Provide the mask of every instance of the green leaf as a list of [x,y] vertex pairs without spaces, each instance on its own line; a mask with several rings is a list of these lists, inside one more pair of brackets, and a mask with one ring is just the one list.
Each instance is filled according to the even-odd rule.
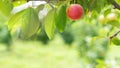
[[0,12],[0,26],[8,20],[8,17],[7,17]]
[[19,34],[20,38],[25,39],[29,38],[30,37],[36,33],[37,32],[40,25],[39,19],[37,14],[33,8],[28,8],[26,9],[21,11],[12,16],[8,22],[8,26],[9,30],[12,30],[10,31],[14,33],[13,34],[17,32],[19,32]]
[[19,6],[28,2],[24,0],[22,1],[14,1],[13,4],[15,6]]
[[120,0],[114,0],[118,3],[120,3]]
[[107,21],[107,24],[109,24],[115,27],[119,27],[120,25],[119,21],[115,20],[110,20],[112,21]]
[[54,34],[55,26],[55,13],[56,9],[51,9],[53,10],[50,10],[45,18],[45,23],[44,21],[45,25],[45,31],[47,35],[49,38],[49,39],[53,39],[52,38]]
[[107,9],[104,13],[105,17],[106,16],[111,12],[111,9]]
[[117,38],[117,37],[113,37],[115,38],[112,38],[112,42],[116,45],[120,45],[120,39]]
[[56,28],[61,32],[63,32],[65,28],[66,24],[66,19],[67,21],[66,16],[66,4],[61,4],[63,5],[60,5],[56,11],[55,18]]
[[36,9],[36,12],[39,13],[39,11],[43,9],[44,8],[44,4],[40,4]]
[[0,12],[4,14],[6,16],[8,16],[13,8],[13,6],[11,2],[9,1],[11,0],[0,0]]

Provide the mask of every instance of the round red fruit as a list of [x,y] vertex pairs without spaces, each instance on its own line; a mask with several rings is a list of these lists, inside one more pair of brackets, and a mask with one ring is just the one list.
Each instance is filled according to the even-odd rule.
[[74,20],[77,20],[81,18],[82,17],[84,12],[82,6],[78,4],[72,4],[67,8],[66,13],[67,11],[67,15],[70,19]]

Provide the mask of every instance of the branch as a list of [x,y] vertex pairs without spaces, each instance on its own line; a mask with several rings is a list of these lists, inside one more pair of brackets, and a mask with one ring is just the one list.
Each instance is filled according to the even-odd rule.
[[120,5],[115,1],[114,1],[111,3],[115,6],[114,7],[120,10]]
[[110,40],[111,39],[117,36],[120,32],[120,30],[118,31],[117,31],[114,35],[110,36]]

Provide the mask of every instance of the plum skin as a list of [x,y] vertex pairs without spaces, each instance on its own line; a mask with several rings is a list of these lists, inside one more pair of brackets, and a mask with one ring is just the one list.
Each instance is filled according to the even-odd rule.
[[82,6],[78,4],[72,4],[67,8],[66,12],[68,17],[73,20],[77,20],[81,18],[82,17],[84,12]]

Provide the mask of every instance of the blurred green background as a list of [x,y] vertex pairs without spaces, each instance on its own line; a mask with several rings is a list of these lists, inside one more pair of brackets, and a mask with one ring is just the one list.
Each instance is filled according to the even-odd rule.
[[[102,26],[101,23],[97,22],[96,20],[90,23],[83,19],[83,20],[78,21],[74,22],[66,28],[65,32],[61,33],[56,32],[53,39],[51,40],[50,41],[44,32],[43,32],[37,35],[36,39],[24,40],[17,39],[11,41],[13,42],[9,45],[7,45],[3,43],[0,44],[0,67],[3,68],[90,68],[115,68],[120,67],[120,59],[119,61],[120,56],[119,54],[120,48],[119,46],[115,46],[111,43],[110,42],[108,37],[107,36],[107,32],[109,31],[109,27],[111,26]],[[6,49],[7,47],[7,51]],[[109,45],[110,44],[112,45]]]

